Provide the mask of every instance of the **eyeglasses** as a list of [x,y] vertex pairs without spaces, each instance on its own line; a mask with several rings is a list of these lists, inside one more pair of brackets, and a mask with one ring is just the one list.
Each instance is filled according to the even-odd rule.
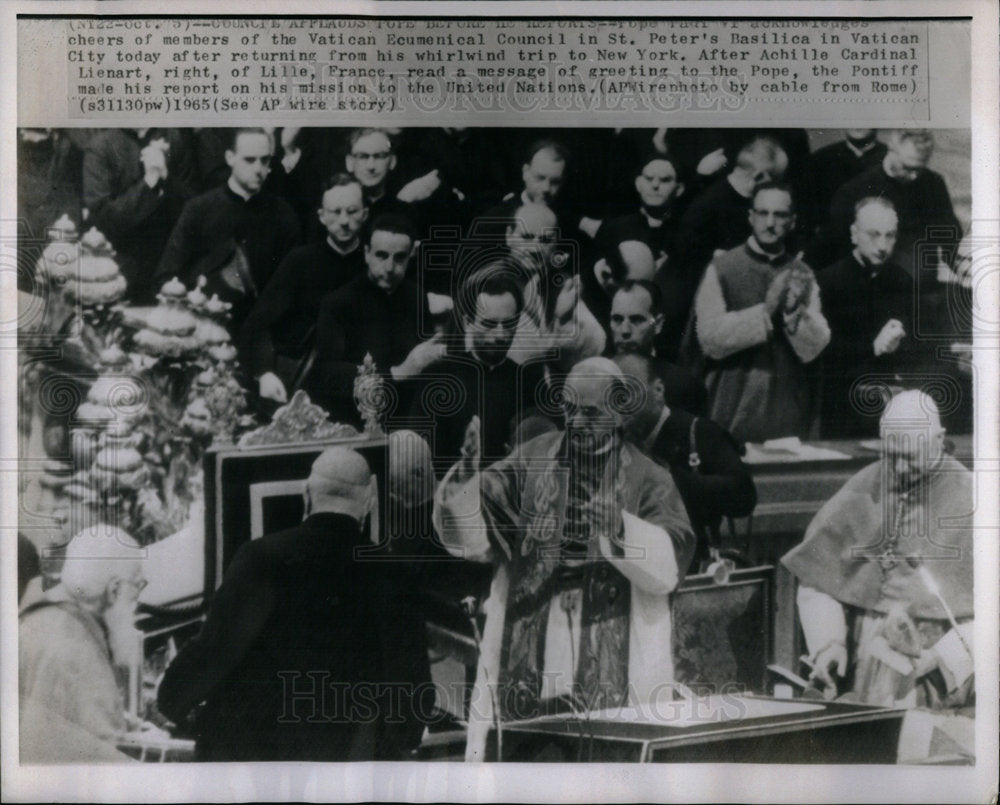
[[392,154],[388,151],[383,151],[374,153],[352,152],[351,156],[355,159],[361,161],[384,161],[389,159]]

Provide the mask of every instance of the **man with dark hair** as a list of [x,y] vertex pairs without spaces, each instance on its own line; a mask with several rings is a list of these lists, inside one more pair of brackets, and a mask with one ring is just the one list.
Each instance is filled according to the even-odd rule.
[[259,298],[243,328],[244,365],[249,375],[257,380],[260,397],[279,403],[287,402],[289,390],[298,385],[307,369],[306,362],[311,352],[320,306],[325,296],[359,274],[365,263],[359,236],[367,216],[361,184],[353,177],[341,172],[328,181],[317,215],[327,234],[325,240],[296,248],[287,255]]
[[[354,381],[366,355],[370,354],[385,382],[400,394],[406,383],[444,353],[445,346],[437,335],[426,341],[421,339],[430,328],[430,315],[426,298],[415,281],[405,278],[417,242],[411,222],[402,216],[387,214],[374,220],[364,254],[366,270],[326,297],[320,306],[316,335],[316,359],[307,381],[310,396],[329,410],[335,421],[358,424],[360,420],[353,397]],[[406,403],[399,400],[400,410],[406,410]]]
[[606,250],[608,245],[628,240],[641,240],[651,248],[658,270],[664,266],[673,250],[678,221],[676,214],[676,204],[686,189],[672,158],[651,151],[641,162],[633,184],[639,197],[640,207],[636,212],[602,221],[596,231],[595,241]]
[[274,140],[264,128],[235,129],[231,147],[224,153],[231,175],[226,183],[190,200],[185,206],[167,243],[159,264],[158,283],[175,276],[193,288],[201,274],[209,281],[204,290],[209,295],[216,293],[224,300],[233,303],[231,327],[237,333],[259,293],[265,286],[286,254],[300,241],[298,217],[286,202],[261,190],[269,172]]
[[685,369],[660,358],[655,346],[663,326],[664,320],[660,291],[654,283],[644,280],[627,280],[615,292],[611,303],[610,324],[613,357],[634,354],[642,356],[650,361],[656,374],[664,382],[664,400],[666,405],[679,408],[696,415],[704,415],[707,394],[704,386]]
[[638,352],[621,352],[614,359],[626,376],[635,379],[644,393],[642,406],[630,417],[626,427],[626,434],[644,452],[669,470],[683,501],[699,543],[696,560],[708,560],[710,548],[720,548],[720,525],[723,517],[746,517],[753,512],[757,500],[756,489],[750,472],[741,459],[740,447],[729,433],[712,421],[667,403],[672,379],[661,374],[655,360]]
[[438,171],[434,169],[403,184],[396,172],[398,161],[393,139],[387,130],[378,128],[361,128],[353,131],[348,138],[348,152],[345,157],[346,170],[362,184],[367,204],[371,210],[372,220],[386,213],[404,214],[414,222],[419,237],[424,237],[424,220],[427,216],[422,203],[428,200],[441,185]]
[[[431,422],[432,449],[439,477],[460,457],[466,428],[473,415],[482,422],[480,451],[490,463],[509,453],[507,442],[511,421],[518,422],[545,401],[544,369],[541,362],[518,364],[508,356],[523,306],[519,266],[504,258],[498,258],[474,272],[464,283],[456,301],[456,314],[462,326],[462,342],[451,346],[447,354],[430,364],[416,379],[410,414],[411,427],[419,422]],[[446,406],[439,405],[442,399],[454,402]]]
[[823,355],[823,389],[821,415],[821,433],[824,438],[872,438],[877,428],[877,416],[871,412],[870,400],[896,381],[897,375],[915,366],[918,352],[914,336],[914,305],[913,280],[893,260],[897,235],[898,218],[891,202],[883,198],[868,197],[855,204],[855,219],[851,226],[852,253],[820,272],[818,280],[822,294],[824,314],[830,326],[831,340]]
[[838,189],[856,176],[881,163],[887,153],[887,146],[877,138],[877,129],[846,129],[842,140],[819,149],[810,156],[807,173],[808,181],[805,188],[811,205],[807,221],[811,233],[826,224],[830,203]]
[[680,220],[676,248],[676,263],[689,279],[691,288],[695,288],[715,251],[732,249],[743,243],[751,233],[747,214],[755,189],[764,182],[782,180],[788,165],[787,154],[776,141],[767,137],[757,137],[739,151],[734,167],[728,174],[717,179],[695,198]]
[[706,384],[709,394],[709,416],[740,440],[758,442],[782,436],[808,437],[812,412],[811,385],[803,367],[817,358],[829,341],[830,331],[821,309],[819,292],[811,269],[785,250],[786,239],[796,224],[791,192],[785,185],[764,183],[753,192],[749,217],[753,233],[745,244],[715,257],[706,270],[695,299],[694,334],[707,361]]
[[568,219],[563,208],[559,203],[560,192],[565,182],[569,153],[563,145],[553,140],[544,139],[533,142],[528,148],[521,169],[521,190],[507,194],[500,204],[488,210],[473,225],[476,235],[501,237],[503,232],[516,222],[518,211],[529,205],[544,205],[556,214],[556,227],[563,235],[575,231],[575,224]]
[[[880,162],[841,186],[830,203],[829,221],[810,248],[807,257],[814,266],[823,267],[850,253],[852,249],[850,234],[857,202],[868,197],[883,197],[892,203],[898,217],[896,255],[900,266],[914,277],[929,272],[920,293],[934,291],[938,264],[951,262],[953,249],[961,239],[962,231],[954,211],[948,189],[942,176],[927,167],[934,150],[933,134],[926,129],[894,130],[889,137],[888,150]],[[917,247],[944,251],[938,255],[918,254]]]

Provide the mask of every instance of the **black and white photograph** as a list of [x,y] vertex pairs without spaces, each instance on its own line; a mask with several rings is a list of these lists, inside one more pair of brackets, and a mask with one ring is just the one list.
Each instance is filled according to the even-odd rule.
[[[179,790],[128,789],[138,801],[391,799],[885,801],[897,780],[902,801],[982,801],[996,781],[996,592],[997,118],[975,107],[973,39],[996,29],[995,10],[971,1],[959,17],[774,18],[635,15],[545,9],[443,18],[429,4],[352,16],[236,16],[205,9],[175,17],[133,2],[124,14],[19,3],[4,75],[19,93],[2,130],[4,314],[4,768],[18,777],[10,801],[121,799],[115,779],[189,780]],[[214,767],[252,777],[209,789]],[[614,768],[634,782],[585,784]]]

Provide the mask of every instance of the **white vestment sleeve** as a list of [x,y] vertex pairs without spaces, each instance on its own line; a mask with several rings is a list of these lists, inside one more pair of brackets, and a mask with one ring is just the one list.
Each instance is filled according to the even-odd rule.
[[970,652],[974,652],[974,620],[961,624],[945,633],[933,647],[940,659],[939,667],[948,685],[949,692],[956,690],[963,685],[974,672],[974,658]]
[[695,297],[696,334],[703,352],[709,358],[720,360],[746,349],[765,343],[771,337],[772,325],[765,305],[761,303],[741,310],[731,311],[727,310],[720,282],[714,265],[709,264]]
[[664,529],[622,510],[624,541],[624,551],[622,556],[615,555],[608,539],[602,535],[600,539],[600,546],[603,556],[629,580],[632,585],[643,592],[656,595],[666,595],[676,587],[679,581],[679,574],[672,541]]
[[843,605],[832,597],[814,588],[800,584],[797,595],[797,603],[799,615],[810,656],[814,656],[820,651],[833,643],[840,643],[846,646],[847,628]]
[[486,562],[492,560],[492,550],[487,534],[487,527],[482,515],[480,492],[481,475],[477,472],[465,483],[454,483],[453,476],[460,464],[456,463],[447,473],[435,492],[432,522],[446,550],[454,556],[477,562]]

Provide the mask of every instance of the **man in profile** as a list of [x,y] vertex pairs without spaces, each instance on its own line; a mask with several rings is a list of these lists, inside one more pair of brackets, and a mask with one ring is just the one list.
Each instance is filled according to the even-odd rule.
[[390,715],[374,708],[385,684],[376,598],[378,562],[358,560],[357,551],[372,544],[362,528],[373,502],[370,467],[361,455],[343,446],[325,450],[314,462],[305,488],[306,519],[298,526],[245,543],[235,554],[216,593],[201,633],[184,647],[167,670],[158,693],[160,711],[177,723],[184,723],[192,709],[205,702],[195,721],[196,758],[207,761],[294,760],[370,760],[378,758],[380,731]]
[[19,617],[20,755],[21,763],[77,763],[128,760],[114,745],[127,729],[123,692],[119,683],[125,669],[133,669],[141,665],[141,638],[134,625],[138,597],[145,584],[142,569],[143,551],[127,533],[111,525],[101,524],[82,530],[68,544],[59,584],[42,593],[40,585],[29,588],[21,602]]
[[923,392],[912,390],[900,393],[888,403],[881,420],[882,459],[858,472],[816,515],[801,544],[783,557],[782,562],[799,580],[798,608],[815,680],[830,698],[845,693],[870,704],[913,707],[970,714],[974,701],[973,614],[973,548],[974,474],[944,451],[944,432],[935,402]]

